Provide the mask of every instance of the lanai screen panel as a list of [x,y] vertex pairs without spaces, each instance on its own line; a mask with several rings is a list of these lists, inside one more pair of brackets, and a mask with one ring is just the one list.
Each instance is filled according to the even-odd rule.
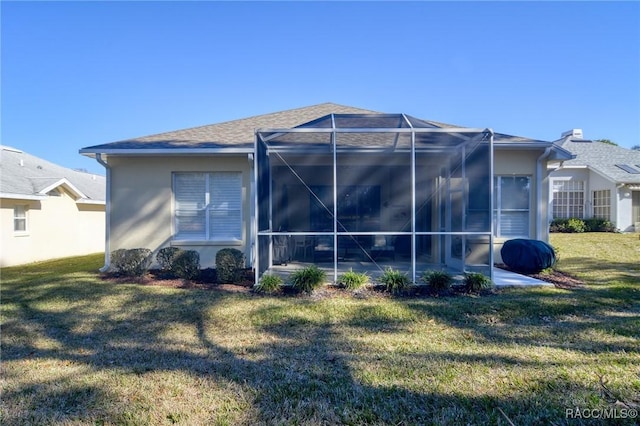
[[359,269],[375,274],[388,266],[407,272],[414,280],[425,269],[444,268],[460,272],[475,268],[491,274],[491,202],[492,148],[490,132],[470,129],[443,129],[433,124],[403,115],[330,115],[294,129],[274,129],[258,131],[257,164],[258,259],[260,273],[282,261],[317,264],[333,271],[336,278],[338,270]]

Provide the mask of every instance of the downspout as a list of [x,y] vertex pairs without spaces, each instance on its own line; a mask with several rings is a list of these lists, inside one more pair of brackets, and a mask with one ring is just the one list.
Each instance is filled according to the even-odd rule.
[[543,231],[542,233],[543,225],[543,213],[546,212],[546,216],[548,220],[548,209],[543,209],[542,200],[542,182],[543,180],[542,175],[543,169],[542,164],[544,160],[548,158],[551,152],[551,147],[547,147],[544,152],[544,153],[539,156],[536,162],[536,201],[537,205],[536,228],[536,240],[543,240]]
[[111,205],[111,198],[110,194],[111,184],[111,168],[103,158],[101,153],[96,153],[96,161],[105,168],[106,172],[105,212],[105,257],[104,266],[99,270],[102,272],[106,272],[110,266],[110,227]]

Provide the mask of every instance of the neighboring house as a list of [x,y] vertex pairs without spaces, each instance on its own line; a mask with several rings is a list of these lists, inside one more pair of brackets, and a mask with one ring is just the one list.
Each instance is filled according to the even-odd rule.
[[602,218],[610,221],[621,231],[640,231],[640,151],[632,150],[606,143],[584,139],[581,129],[574,129],[562,134],[562,138],[556,143],[575,155],[574,159],[563,162],[560,168],[551,174],[551,193],[552,207],[550,211],[550,218]]
[[65,168],[19,150],[1,145],[0,164],[0,209],[1,229],[0,266],[4,267],[49,259],[101,252],[104,250],[105,227],[105,177]]
[[351,267],[376,274],[388,265],[406,272],[415,280],[423,270],[446,268],[454,272],[476,270],[491,275],[493,263],[500,261],[500,247],[505,240],[518,237],[548,240],[548,165],[572,158],[570,154],[553,143],[418,119],[404,114],[387,114],[329,103],[84,148],[79,152],[97,159],[107,169],[107,252],[122,248],[147,247],[155,252],[168,245],[199,251],[202,267],[215,267],[215,255],[220,248],[233,247],[244,252],[257,277],[274,268],[293,268],[309,263],[320,263],[334,274]]

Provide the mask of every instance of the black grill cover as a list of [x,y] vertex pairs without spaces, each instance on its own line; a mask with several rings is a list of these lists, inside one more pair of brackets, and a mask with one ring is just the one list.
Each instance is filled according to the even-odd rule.
[[501,250],[502,261],[511,269],[517,272],[526,273],[537,273],[554,265],[556,261],[555,253],[553,247],[545,242],[537,240],[525,239],[513,239],[505,242]]

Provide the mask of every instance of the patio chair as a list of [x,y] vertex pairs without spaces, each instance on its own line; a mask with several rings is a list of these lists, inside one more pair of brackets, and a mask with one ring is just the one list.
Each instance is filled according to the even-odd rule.
[[381,257],[390,258],[395,261],[395,248],[392,242],[393,237],[385,235],[376,235],[374,238],[374,243],[370,250],[372,258],[376,260]]

